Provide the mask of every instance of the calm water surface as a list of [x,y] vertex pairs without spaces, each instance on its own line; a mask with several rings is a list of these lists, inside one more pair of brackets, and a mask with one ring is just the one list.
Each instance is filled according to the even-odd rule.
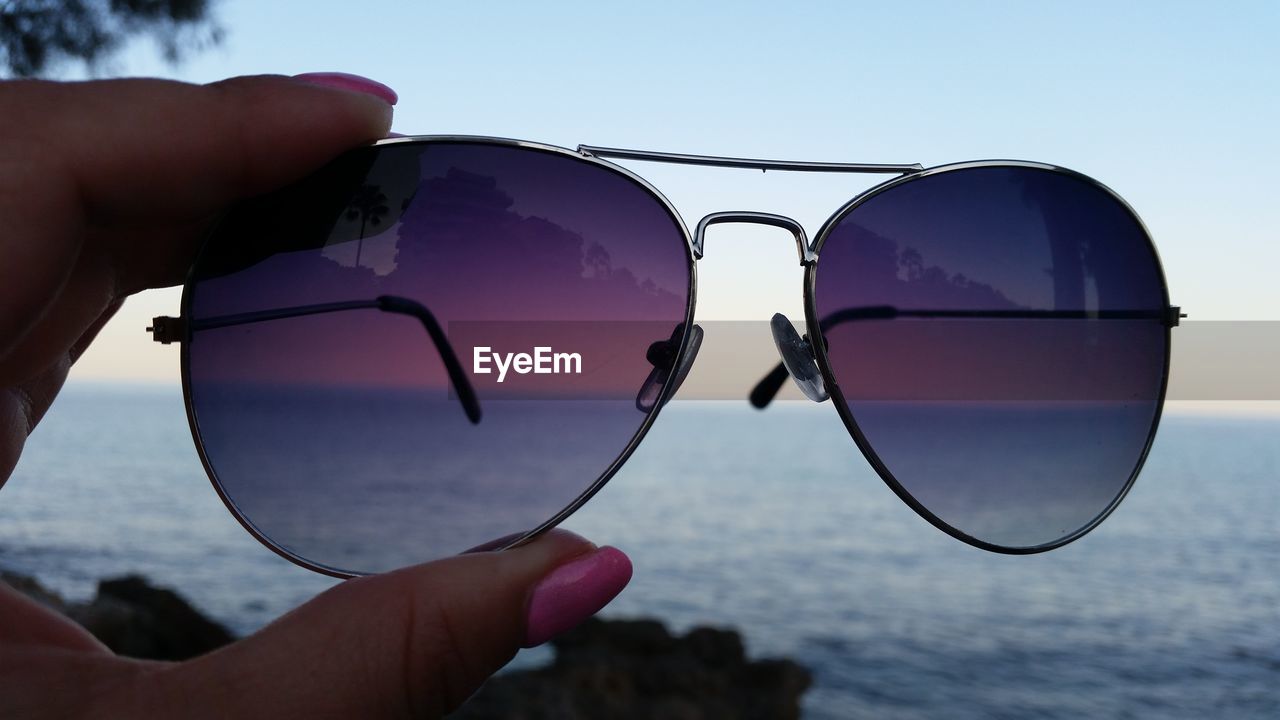
[[[1280,420],[1167,415],[1142,478],[1118,511],[1094,533],[1068,547],[1037,557],[1000,557],[964,546],[931,527],[902,504],[866,466],[830,407],[788,403],[761,413],[739,403],[675,403],[668,409],[622,473],[566,525],[596,540],[625,548],[636,564],[636,578],[607,612],[612,616],[658,616],[680,630],[696,624],[732,625],[742,629],[752,655],[790,655],[813,668],[817,683],[805,698],[808,717],[995,718],[1106,716],[1144,718],[1280,718]],[[243,634],[334,583],[288,564],[257,544],[222,507],[199,466],[176,389],[77,385],[66,390],[31,441],[14,476],[0,494],[0,565],[32,574],[69,597],[85,597],[105,574],[140,572],[186,593],[207,611]],[[546,651],[524,652],[516,663],[540,662]]]

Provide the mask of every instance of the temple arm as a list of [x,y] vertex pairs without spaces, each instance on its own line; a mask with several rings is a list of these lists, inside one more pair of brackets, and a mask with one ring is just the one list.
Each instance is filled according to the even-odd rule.
[[362,309],[376,309],[390,313],[412,316],[419,320],[430,337],[445,366],[451,382],[469,420],[475,425],[481,419],[481,409],[475,392],[441,326],[429,310],[421,303],[398,296],[384,295],[372,300],[359,300],[314,304],[224,315],[190,320],[182,328],[180,320],[173,318],[156,318],[150,328],[157,341],[166,343],[184,339],[188,332],[311,315]]
[[[846,308],[822,317],[818,323],[823,336],[832,327],[849,322],[903,318],[1013,319],[1121,319],[1125,320],[1146,319],[1160,320],[1172,327],[1178,325],[1180,318],[1185,316],[1178,307],[1171,307],[1166,310],[1101,310],[1097,311],[1077,310],[914,310],[885,305]],[[759,410],[767,407],[777,394],[788,377],[788,372],[780,362],[753,388],[749,396],[750,403]]]

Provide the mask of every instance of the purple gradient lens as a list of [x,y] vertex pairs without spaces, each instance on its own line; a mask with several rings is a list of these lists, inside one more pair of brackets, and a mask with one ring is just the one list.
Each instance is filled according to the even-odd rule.
[[911,178],[866,198],[840,219],[823,241],[814,278],[814,314],[824,327],[827,360],[846,422],[884,478],[956,534],[994,549],[1025,550],[1059,544],[1092,527],[1122,498],[1141,465],[1156,425],[1163,394],[1168,343],[1167,294],[1152,243],[1134,214],[1110,192],[1080,175],[1038,167],[1002,165],[959,168]]
[[[691,258],[684,230],[663,201],[640,182],[600,164],[567,153],[499,143],[433,140],[356,150],[294,188],[240,209],[225,222],[198,260],[186,300],[191,333],[185,357],[190,406],[214,482],[237,515],[259,535],[295,558],[334,572],[379,572],[521,536],[550,520],[582,495],[631,448],[654,414],[636,409],[636,397],[654,369],[648,351],[687,321],[691,300]],[[473,422],[446,364],[451,350],[477,403],[478,422]]]

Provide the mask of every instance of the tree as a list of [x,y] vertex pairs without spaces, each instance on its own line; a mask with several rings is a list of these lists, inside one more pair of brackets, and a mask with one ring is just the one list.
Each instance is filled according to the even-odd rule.
[[362,185],[358,190],[348,206],[346,217],[347,221],[361,220],[361,227],[356,254],[355,266],[359,268],[363,241],[366,235],[366,229],[369,224],[376,228],[381,224],[383,218],[389,213],[390,209],[387,203],[388,197],[375,185]]
[[176,63],[187,48],[202,48],[220,41],[223,31],[210,17],[210,7],[215,0],[0,0],[0,73],[20,77],[38,76],[64,61],[80,62],[91,68],[118,50],[127,38],[145,34],[154,37],[166,59]]

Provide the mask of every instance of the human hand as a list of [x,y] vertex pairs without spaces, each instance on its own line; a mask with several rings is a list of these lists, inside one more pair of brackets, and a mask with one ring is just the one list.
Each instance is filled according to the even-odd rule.
[[[50,405],[76,359],[128,295],[144,289],[179,284],[212,217],[234,201],[279,187],[317,168],[344,149],[387,135],[395,94],[380,86],[332,76],[297,79],[264,75],[199,86],[158,80],[122,80],[72,83],[0,82],[0,486],[12,471],[28,436]],[[342,583],[257,633],[224,649],[182,664],[119,659],[73,623],[0,585],[0,717],[435,717],[457,706],[522,646],[540,643],[599,610],[624,587],[632,572],[625,554],[555,530],[525,547],[497,553],[477,553]]]

